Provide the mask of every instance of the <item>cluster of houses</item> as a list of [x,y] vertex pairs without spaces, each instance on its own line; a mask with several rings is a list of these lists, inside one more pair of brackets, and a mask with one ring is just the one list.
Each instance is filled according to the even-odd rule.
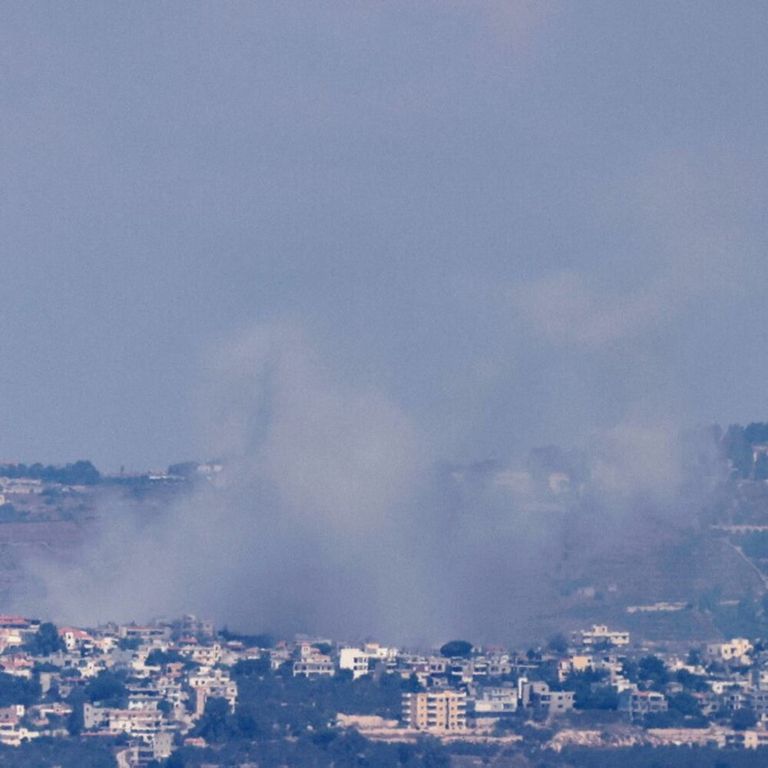
[[[557,717],[586,708],[577,698],[575,681],[586,676],[592,689],[610,690],[615,698],[615,707],[624,722],[653,731],[656,743],[666,737],[674,743],[711,743],[721,746],[736,744],[750,747],[768,745],[768,654],[755,651],[755,645],[745,637],[707,644],[699,648],[671,651],[632,646],[630,634],[600,624],[573,633],[564,648],[520,654],[501,648],[474,649],[469,655],[451,658],[438,654],[421,654],[373,643],[331,649],[330,643],[305,641],[292,648],[288,643],[270,651],[273,669],[291,663],[293,676],[330,677],[345,671],[356,679],[367,674],[396,674],[415,683],[416,690],[403,693],[401,720],[391,727],[431,733],[435,735],[487,733],[489,725],[509,717],[533,717],[557,725]],[[663,716],[683,693],[698,712],[694,726],[663,727]],[[643,678],[643,672],[628,673],[638,660],[651,657],[663,671],[663,682]],[[754,716],[752,726],[735,730],[729,722],[739,710]],[[381,732],[381,721],[374,725]]]
[[[79,730],[86,735],[112,737],[121,736],[125,745],[120,756],[122,766],[139,766],[167,758],[204,713],[206,702],[212,698],[225,699],[232,712],[236,706],[238,690],[227,668],[249,654],[237,643],[221,644],[211,624],[188,616],[180,622],[154,624],[150,626],[110,625],[88,630],[71,627],[58,628],[59,648],[53,652],[35,653],[33,640],[41,631],[41,622],[15,616],[0,616],[0,671],[6,675],[39,681],[41,694],[39,702],[30,706],[19,703],[0,708],[0,744],[14,746],[41,736],[66,737],[71,734],[73,714],[80,720]],[[110,672],[122,674],[126,681],[120,702],[80,699],[81,712],[73,712],[72,695],[78,688],[88,692],[88,684]]]
[[[192,617],[144,626],[111,624],[92,629],[58,627],[56,649],[41,651],[34,641],[43,633],[41,622],[14,616],[0,616],[0,667],[3,675],[39,681],[41,694],[34,703],[20,701],[0,708],[0,744],[16,746],[44,735],[68,738],[76,721],[79,732],[91,736],[120,737],[121,766],[140,766],[169,757],[179,745],[205,746],[194,731],[211,699],[223,699],[234,713],[239,691],[231,669],[239,662],[258,659],[263,667],[290,677],[314,679],[343,675],[355,681],[365,676],[397,675],[403,680],[401,720],[391,723],[389,739],[406,732],[458,738],[484,733],[503,722],[545,721],[556,729],[575,710],[585,710],[579,696],[585,685],[612,692],[623,722],[640,729],[666,730],[652,716],[664,715],[682,692],[694,703],[700,721],[693,727],[666,728],[674,743],[706,743],[768,746],[768,655],[745,638],[712,643],[683,655],[656,650],[651,659],[664,674],[651,681],[637,672],[638,662],[649,658],[649,650],[632,646],[629,633],[596,625],[546,649],[517,653],[501,648],[472,649],[459,656],[416,652],[372,642],[349,646],[318,638],[303,638],[251,647],[247,640],[218,634],[211,624]],[[110,675],[122,679],[120,696],[88,695],[94,681],[102,681]],[[741,710],[751,714],[740,729],[725,721]]]
[[[294,676],[331,676],[347,669],[356,678],[373,672],[397,674],[418,684],[417,689],[403,694],[401,720],[385,729],[383,720],[344,717],[345,725],[368,723],[368,734],[394,740],[397,728],[452,738],[490,733],[489,727],[510,718],[535,718],[557,729],[560,716],[573,713],[564,727],[578,736],[578,718],[585,708],[579,701],[575,683],[578,678],[591,680],[590,688],[612,691],[621,722],[651,735],[630,738],[623,743],[710,744],[716,746],[768,747],[768,656],[745,637],[705,644],[699,648],[671,651],[632,645],[629,633],[598,625],[572,634],[565,648],[519,654],[500,648],[475,649],[465,657],[447,657],[436,654],[417,654],[373,643],[338,649],[335,654],[323,653],[312,643],[303,643],[293,664]],[[677,723],[665,723],[664,716],[683,694],[697,712],[695,719],[678,712]],[[663,672],[662,680],[643,679],[642,665],[637,672],[637,661],[651,658]],[[733,727],[732,720],[738,711],[749,715],[742,726]],[[687,727],[686,719],[697,720]]]

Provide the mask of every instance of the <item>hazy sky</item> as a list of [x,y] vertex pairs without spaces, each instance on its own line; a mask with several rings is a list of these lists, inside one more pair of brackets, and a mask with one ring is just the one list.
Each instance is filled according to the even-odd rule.
[[587,431],[633,421],[766,420],[768,183],[768,6],[762,2],[469,2],[95,2],[4,3],[0,11],[0,459],[61,461],[88,457],[104,468],[156,466],[204,455],[214,446],[199,428],[218,395],[206,383],[219,354],[255,326],[295,327],[342,390],[382,392],[449,459],[503,457],[530,443],[578,441]]

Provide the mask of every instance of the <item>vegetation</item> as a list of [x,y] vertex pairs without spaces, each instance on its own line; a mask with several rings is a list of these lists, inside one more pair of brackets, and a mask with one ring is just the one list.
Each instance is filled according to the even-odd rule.
[[50,483],[57,483],[67,485],[96,485],[102,480],[99,472],[90,461],[81,460],[64,466],[44,465],[37,463],[31,465],[19,464],[10,464],[0,465],[0,475],[13,479],[24,478],[35,479]]
[[38,631],[26,645],[26,650],[36,656],[47,656],[60,651],[64,650],[65,646],[58,633],[57,627],[53,623],[47,622],[43,622]]
[[577,709],[588,710],[618,710],[619,699],[616,691],[605,683],[607,673],[589,670],[579,674],[571,675],[568,680],[568,688],[574,691],[574,705]]
[[54,766],[61,768],[115,768],[117,764],[112,752],[111,744],[102,740],[68,740],[45,738],[40,738],[15,748],[0,745],[0,764],[5,768],[50,768]]
[[234,765],[253,761],[263,766],[291,765],[297,768],[356,767],[427,766],[433,768],[449,768],[449,750],[428,738],[414,745],[386,744],[368,741],[354,731],[339,730],[334,724],[338,713],[355,714],[375,714],[394,719],[399,715],[402,691],[410,688],[412,683],[393,676],[384,676],[378,681],[369,675],[357,680],[346,674],[315,680],[293,678],[287,670],[271,674],[267,659],[240,661],[231,669],[239,689],[238,706],[231,714],[225,700],[209,699],[203,716],[196,726],[195,734],[204,737],[210,745],[208,749],[182,749],[166,762],[166,768],[209,764]]
[[150,666],[161,666],[172,663],[187,663],[188,659],[183,656],[177,651],[162,651],[158,649],[154,649],[147,654],[146,664]]
[[124,681],[124,677],[109,671],[102,671],[94,678],[88,681],[84,689],[85,698],[92,703],[110,707],[119,707],[126,706],[127,700],[127,692]]
[[34,680],[30,680],[5,673],[0,673],[0,707],[8,706],[18,704],[29,706],[37,702],[41,692],[39,684]]
[[444,644],[440,649],[441,655],[448,658],[461,657],[469,657],[471,654],[473,646],[470,642],[462,640],[453,640]]

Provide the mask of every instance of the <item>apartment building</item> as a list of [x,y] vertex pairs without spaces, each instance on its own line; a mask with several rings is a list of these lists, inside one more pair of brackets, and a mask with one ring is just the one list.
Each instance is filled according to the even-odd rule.
[[357,679],[369,673],[369,660],[372,658],[370,654],[358,648],[350,647],[345,647],[340,650],[339,655],[339,668],[342,670],[348,670],[352,671],[353,679]]
[[607,625],[594,625],[588,630],[583,630],[573,633],[572,637],[573,641],[585,647],[608,646],[622,647],[630,645],[630,633],[626,631],[620,631],[610,630]]
[[418,730],[455,731],[463,730],[467,727],[466,716],[467,696],[463,691],[445,690],[414,693],[405,693],[402,700],[403,720],[407,727]]
[[668,710],[668,703],[665,695],[658,692],[650,691],[626,690],[620,694],[619,701],[619,711],[625,712],[633,720],[649,714],[664,712]]

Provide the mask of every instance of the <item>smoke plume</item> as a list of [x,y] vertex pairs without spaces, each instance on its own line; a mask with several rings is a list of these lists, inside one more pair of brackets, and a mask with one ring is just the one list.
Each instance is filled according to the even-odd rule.
[[551,626],[569,538],[578,534],[575,516],[588,488],[590,510],[598,510],[601,535],[593,542],[580,522],[584,551],[594,551],[620,532],[639,499],[649,500],[659,512],[674,499],[681,483],[681,461],[668,428],[624,424],[597,436],[585,451],[568,454],[554,448],[528,460],[450,466],[413,416],[377,388],[352,386],[329,368],[297,325],[260,325],[212,348],[205,361],[205,380],[198,399],[204,446],[224,467],[212,483],[203,483],[193,494],[150,516],[116,501],[105,506],[81,549],[65,562],[38,559],[27,564],[35,589],[21,600],[22,607],[64,621],[88,624],[114,619],[129,620],[196,612],[235,627],[283,632],[310,631],[337,637],[377,636],[430,642],[458,634],[491,639],[529,638]]

